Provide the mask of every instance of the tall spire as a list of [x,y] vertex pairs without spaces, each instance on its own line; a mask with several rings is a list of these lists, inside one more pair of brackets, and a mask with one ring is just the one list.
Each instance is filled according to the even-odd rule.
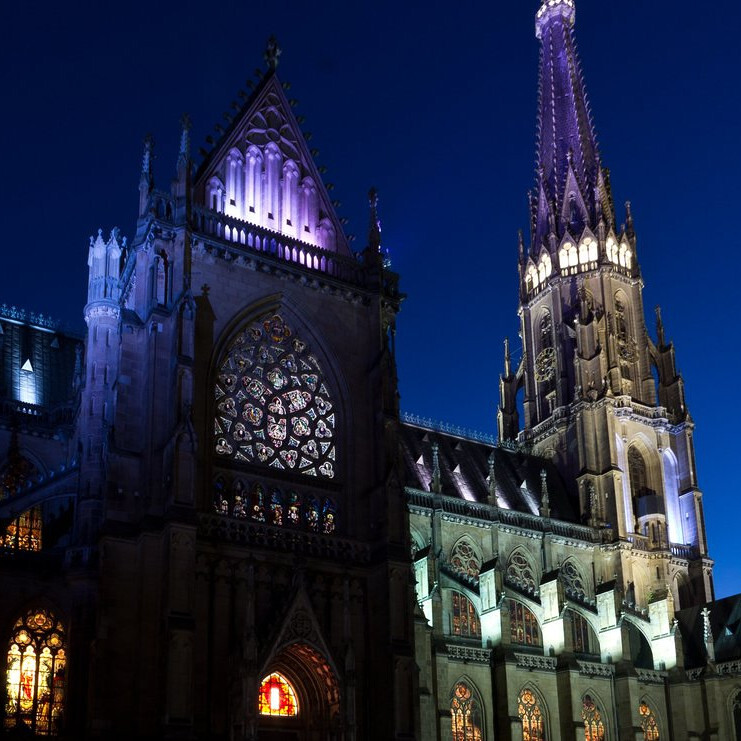
[[609,218],[610,207],[600,164],[597,142],[573,32],[575,17],[574,0],[544,0],[536,16],[536,37],[541,41],[537,149],[537,182],[533,202],[533,250],[537,251],[552,231],[560,240],[566,232],[581,232],[585,226],[595,229],[602,214]]

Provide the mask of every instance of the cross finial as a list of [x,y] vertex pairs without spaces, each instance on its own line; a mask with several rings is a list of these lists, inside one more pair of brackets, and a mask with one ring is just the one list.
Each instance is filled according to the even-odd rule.
[[549,495],[547,481],[547,473],[545,469],[541,469],[540,473],[541,483],[541,499],[540,514],[544,517],[550,517],[550,510]]
[[282,53],[282,51],[278,45],[277,41],[274,35],[271,35],[268,40],[264,54],[264,58],[269,68],[274,70],[278,67],[279,58]]

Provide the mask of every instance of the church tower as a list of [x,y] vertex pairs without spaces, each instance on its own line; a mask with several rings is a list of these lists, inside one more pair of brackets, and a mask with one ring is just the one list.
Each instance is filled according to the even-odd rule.
[[[657,308],[657,341],[651,339],[646,326],[638,248],[630,204],[626,203],[624,224],[617,221],[608,172],[602,164],[574,36],[575,0],[546,0],[536,14],[536,35],[540,42],[536,185],[530,196],[530,239],[519,238],[519,310],[522,359],[514,370],[507,347],[504,373],[500,380],[499,439],[516,440],[555,462],[579,503],[583,522],[608,530],[621,545],[622,583],[628,601],[645,606],[652,596],[669,588],[682,607],[712,599],[712,563],[707,555],[701,492],[698,487],[693,444],[694,424],[685,403],[683,381],[676,368],[673,345],[666,341],[661,315]],[[521,430],[518,406],[525,413]]]

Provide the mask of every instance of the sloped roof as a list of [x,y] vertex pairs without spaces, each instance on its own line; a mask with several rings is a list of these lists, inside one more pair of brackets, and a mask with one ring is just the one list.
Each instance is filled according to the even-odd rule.
[[710,627],[714,642],[716,664],[741,658],[741,595],[735,595],[701,605],[679,610],[676,614],[683,641],[686,668],[705,666],[707,660],[704,641],[704,622],[702,612],[706,606],[710,613]]
[[489,495],[489,457],[494,453],[494,474],[498,507],[537,515],[541,499],[541,470],[546,471],[552,518],[578,523],[578,507],[571,499],[556,467],[548,460],[520,451],[492,445],[404,423],[402,428],[402,447],[406,472],[405,486],[429,492],[433,474],[433,443],[438,443],[442,494],[476,502],[487,502]]

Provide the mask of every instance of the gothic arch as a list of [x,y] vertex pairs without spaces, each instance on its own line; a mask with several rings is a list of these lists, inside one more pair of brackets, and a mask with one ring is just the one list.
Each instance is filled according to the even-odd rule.
[[449,694],[452,741],[485,741],[486,736],[485,731],[486,725],[482,696],[474,682],[467,675],[462,675],[454,684]]
[[655,669],[652,649],[651,646],[651,637],[646,627],[642,625],[639,619],[627,613],[623,613],[622,620],[624,620],[629,632],[631,657],[629,657],[635,667],[653,670]]
[[534,684],[529,682],[522,686],[517,695],[515,712],[515,716],[520,718],[523,725],[523,737],[526,729],[530,733],[529,737],[530,741],[545,741],[551,738],[549,723],[549,715],[547,706],[543,697]]
[[574,653],[587,655],[600,656],[601,648],[599,638],[599,628],[597,616],[589,614],[585,611],[574,605],[569,605],[566,609],[566,613],[570,620],[570,626]]
[[[645,741],[655,741],[658,739],[662,740],[668,738],[667,726],[658,702],[646,694],[640,697],[638,706],[639,726],[643,729]],[[650,728],[650,723],[649,716],[644,713],[643,708],[649,708],[650,713],[655,720],[656,727],[658,731],[658,735],[653,735],[647,732],[647,724]]]
[[480,614],[481,610],[480,599],[468,591],[458,588],[445,590],[449,599],[449,635],[465,638],[481,639],[481,631]]
[[[582,699],[580,711],[580,719],[584,724],[584,733],[585,741],[608,741],[609,737],[610,722],[606,714],[606,710],[607,706],[599,694],[590,687],[582,694]],[[589,711],[589,705],[590,699],[596,713]]]
[[504,576],[506,582],[516,590],[520,590],[525,594],[534,594],[538,591],[541,575],[528,551],[523,546],[518,546],[513,549],[508,558]]
[[591,599],[593,595],[593,589],[590,580],[584,575],[584,571],[581,567],[576,558],[568,557],[561,565],[559,571],[559,578],[563,585],[564,589],[565,595],[578,602],[585,602]]
[[727,710],[729,726],[733,731],[735,741],[741,741],[741,686],[737,684],[728,695],[727,700]]
[[663,491],[666,508],[668,538],[670,542],[679,543],[684,543],[688,542],[684,532],[684,525],[682,521],[679,503],[679,489],[678,462],[673,450],[666,448],[659,454],[662,466]]
[[[336,457],[332,463],[331,475],[324,477],[306,476],[314,485],[328,479],[346,479],[348,462],[353,459],[349,431],[353,428],[350,407],[346,402],[350,397],[349,389],[341,371],[341,365],[336,355],[328,350],[327,343],[303,319],[300,312],[291,301],[278,295],[273,295],[253,304],[236,314],[225,326],[214,344],[209,371],[209,387],[214,388],[217,383],[220,365],[233,349],[235,341],[255,323],[269,321],[272,317],[279,316],[291,330],[292,335],[306,345],[316,359],[321,377],[326,386],[335,421],[334,429],[320,432],[317,426],[322,424],[322,419],[318,417],[316,434],[328,436],[327,440],[332,442],[336,451]],[[217,440],[212,426],[217,415],[218,402],[212,394],[210,400],[206,419],[205,440]],[[236,419],[236,409],[231,409],[229,414]],[[213,465],[218,456],[214,455],[211,459]],[[202,504],[208,507],[208,496]]]
[[475,579],[478,577],[483,561],[481,550],[469,535],[463,535],[451,546],[449,562],[453,568],[465,575]]

